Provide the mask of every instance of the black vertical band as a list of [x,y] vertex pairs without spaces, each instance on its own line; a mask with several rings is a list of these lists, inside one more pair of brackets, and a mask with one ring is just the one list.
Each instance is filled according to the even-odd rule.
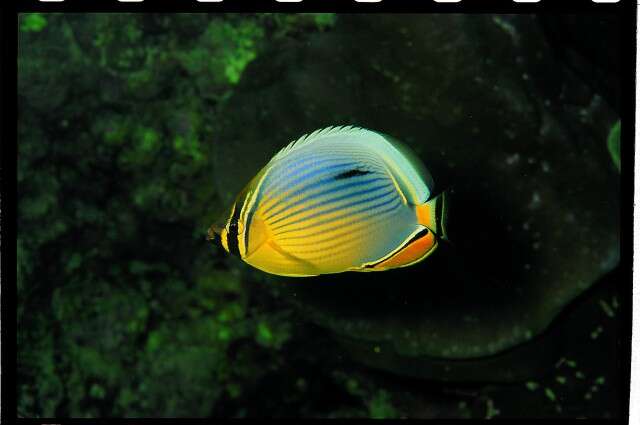
[[443,209],[443,196],[439,196],[436,200],[435,211],[435,221],[436,227],[435,231],[436,235],[442,235],[442,225],[441,221]]
[[238,234],[238,224],[241,208],[236,205],[234,208],[234,212],[232,216],[228,227],[227,238],[227,244],[230,253],[239,257],[240,257],[239,245]]
[[436,235],[442,238],[448,239],[447,234],[447,218],[448,210],[448,195],[447,191],[443,191],[439,196],[436,201],[436,208],[435,212],[436,222]]

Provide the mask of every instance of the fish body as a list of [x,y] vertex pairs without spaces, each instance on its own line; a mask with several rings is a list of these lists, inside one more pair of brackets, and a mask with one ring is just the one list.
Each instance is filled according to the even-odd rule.
[[349,271],[378,271],[415,264],[430,255],[436,248],[440,239],[446,238],[444,227],[446,211],[444,194],[432,197],[433,180],[421,161],[404,145],[381,133],[356,127],[328,127],[304,136],[282,149],[249,183],[236,199],[231,209],[218,224],[211,226],[209,237],[219,239],[225,250],[240,257],[249,264],[268,273],[289,276],[308,276]]

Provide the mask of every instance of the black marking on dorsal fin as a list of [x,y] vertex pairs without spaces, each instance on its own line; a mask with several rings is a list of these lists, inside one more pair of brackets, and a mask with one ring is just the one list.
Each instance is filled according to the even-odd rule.
[[336,180],[344,179],[356,176],[370,174],[371,172],[372,171],[357,169],[352,169],[341,173],[336,176],[335,177]]

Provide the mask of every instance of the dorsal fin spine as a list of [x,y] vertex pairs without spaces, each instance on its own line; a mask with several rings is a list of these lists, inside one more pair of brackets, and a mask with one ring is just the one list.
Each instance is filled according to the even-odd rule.
[[316,130],[311,133],[306,134],[295,140],[290,143],[275,154],[271,161],[274,161],[284,157],[296,149],[314,142],[330,135],[334,135],[340,133],[349,133],[353,131],[362,131],[362,128],[353,126],[331,126]]

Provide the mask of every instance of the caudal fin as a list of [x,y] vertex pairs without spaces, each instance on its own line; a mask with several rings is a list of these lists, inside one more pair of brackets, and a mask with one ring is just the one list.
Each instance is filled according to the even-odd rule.
[[427,201],[426,203],[416,206],[416,212],[418,220],[418,223],[432,230],[439,238],[448,240],[447,233],[447,225],[448,191],[443,191],[443,192]]

